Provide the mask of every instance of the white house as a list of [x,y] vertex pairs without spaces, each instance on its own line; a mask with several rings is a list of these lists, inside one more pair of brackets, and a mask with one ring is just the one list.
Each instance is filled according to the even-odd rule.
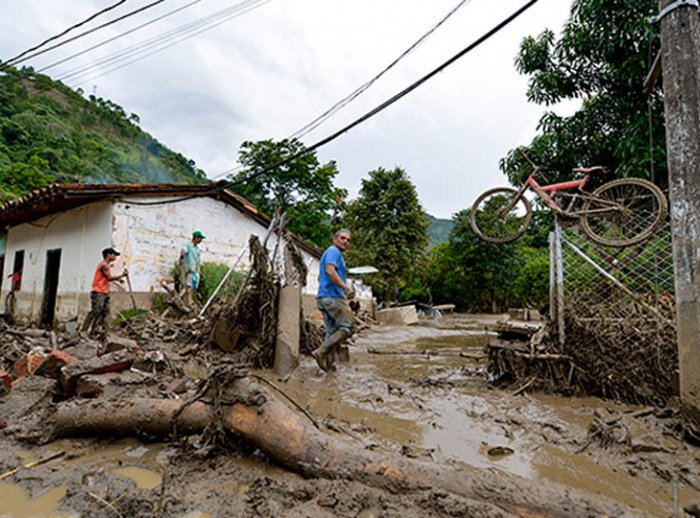
[[[145,305],[154,294],[163,291],[162,282],[171,279],[171,271],[182,245],[189,240],[194,230],[200,230],[208,237],[200,244],[202,261],[232,264],[246,247],[250,235],[265,236],[271,220],[242,197],[224,188],[223,184],[191,185],[91,184],[57,184],[31,193],[0,207],[0,232],[6,232],[0,302],[4,312],[5,296],[10,288],[9,274],[22,268],[21,290],[16,293],[14,318],[49,325],[81,318],[90,308],[89,294],[95,269],[101,259],[101,249],[111,245],[123,252],[113,267],[117,273],[127,265],[134,294],[140,305]],[[293,235],[309,269],[305,293],[305,308],[311,309],[317,285],[320,250]],[[129,294],[117,283],[111,283],[113,312],[130,305]],[[360,299],[371,300],[371,291],[359,282],[354,282]],[[245,269],[248,258],[246,253],[240,266]],[[268,244],[274,246],[274,235]]]

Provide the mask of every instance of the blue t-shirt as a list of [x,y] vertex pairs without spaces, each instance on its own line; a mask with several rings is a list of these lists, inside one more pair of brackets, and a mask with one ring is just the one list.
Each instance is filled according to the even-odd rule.
[[319,287],[317,297],[326,297],[345,298],[345,293],[343,289],[333,283],[326,272],[326,265],[330,264],[334,265],[338,274],[344,283],[346,280],[346,269],[343,256],[339,249],[332,244],[323,254],[320,262],[319,277]]

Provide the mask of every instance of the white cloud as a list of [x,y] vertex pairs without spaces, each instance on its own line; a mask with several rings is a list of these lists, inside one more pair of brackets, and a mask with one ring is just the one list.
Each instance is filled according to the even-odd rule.
[[[143,127],[165,144],[191,158],[212,177],[234,166],[238,146],[244,141],[288,136],[380,71],[455,5],[458,0],[356,0],[347,3],[334,0],[273,0],[263,6],[149,58],[90,82],[66,81],[70,85],[109,98],[141,117]],[[542,108],[525,102],[526,79],[516,74],[513,63],[522,37],[539,34],[546,27],[559,31],[569,10],[570,0],[542,0],[493,38],[377,116],[318,151],[321,161],[336,160],[341,172],[337,182],[356,194],[362,178],[373,168],[402,166],[410,175],[428,212],[444,218],[468,206],[481,190],[506,181],[498,171],[498,160],[510,149],[531,139]],[[436,67],[524,4],[524,0],[471,0],[425,42],[356,101],[303,140],[309,145],[342,127]],[[0,57],[9,57],[112,3],[92,0],[77,3],[55,0],[17,2],[0,20]],[[223,0],[203,0],[191,8],[50,71],[55,78],[65,71],[234,4]],[[26,63],[39,68],[185,4],[190,0],[170,0],[151,10]],[[91,26],[149,2],[135,0],[95,21]]]

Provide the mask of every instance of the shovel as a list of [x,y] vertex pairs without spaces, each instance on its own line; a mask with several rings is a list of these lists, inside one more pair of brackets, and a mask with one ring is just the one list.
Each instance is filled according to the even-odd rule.
[[138,309],[136,302],[134,297],[129,274],[127,273],[126,277],[128,290],[132,303],[134,311],[137,311]]

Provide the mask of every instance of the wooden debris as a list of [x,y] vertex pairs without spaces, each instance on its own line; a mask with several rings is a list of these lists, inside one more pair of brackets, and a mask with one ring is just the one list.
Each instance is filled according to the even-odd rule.
[[[571,490],[512,477],[509,482],[510,491],[503,491],[502,474],[465,466],[458,468],[427,463],[393,454],[360,449],[320,431],[278,399],[273,393],[244,376],[230,383],[227,398],[238,402],[222,408],[223,426],[258,448],[281,465],[304,476],[353,480],[393,492],[426,489],[442,490],[465,497],[489,502],[504,512],[523,517],[544,516],[623,516],[629,513],[618,505]],[[214,407],[198,400],[189,404],[174,400],[141,400],[112,405],[83,402],[60,405],[56,415],[56,436],[95,434],[117,435],[140,432],[160,436],[170,434],[175,420],[179,431],[195,432],[202,429],[215,419]]]

